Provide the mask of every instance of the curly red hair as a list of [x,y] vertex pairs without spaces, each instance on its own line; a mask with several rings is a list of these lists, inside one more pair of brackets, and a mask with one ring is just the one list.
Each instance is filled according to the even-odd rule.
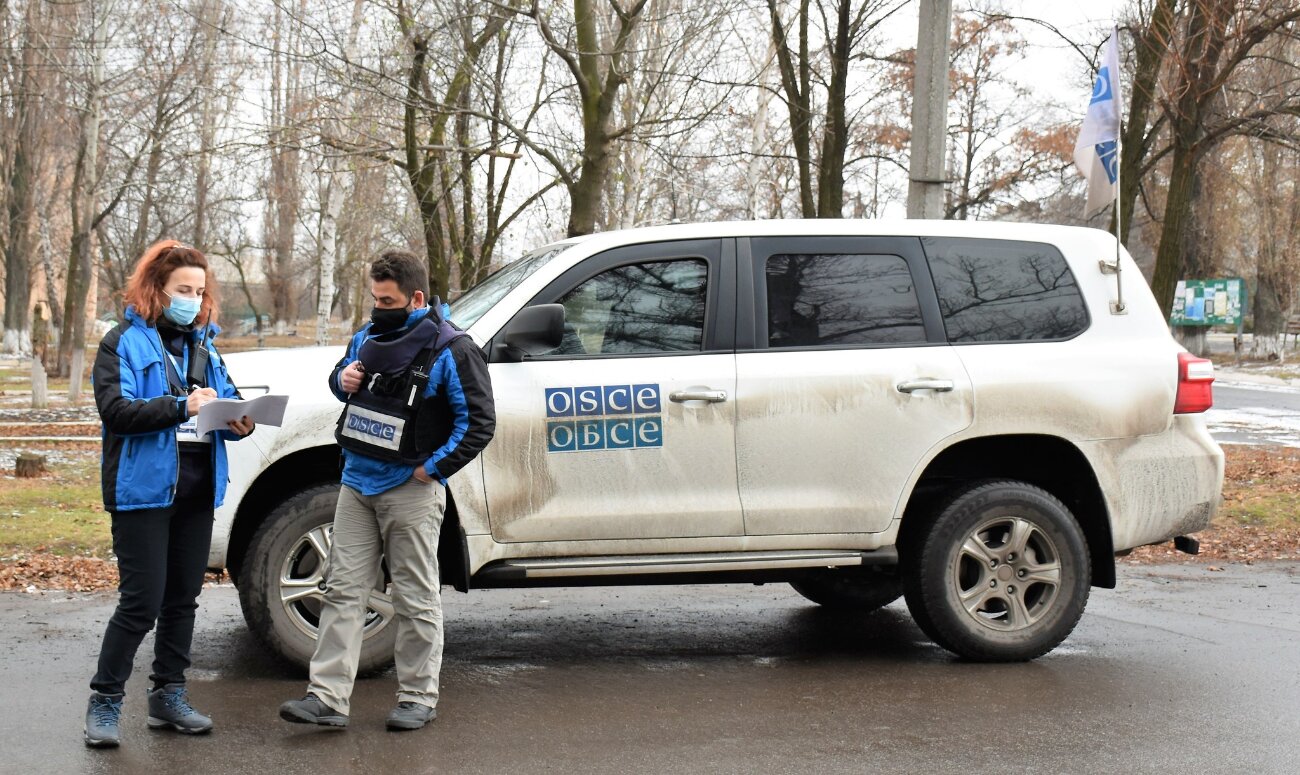
[[133,306],[139,315],[152,323],[158,319],[169,302],[163,289],[174,269],[185,266],[201,268],[205,274],[205,289],[202,296],[200,312],[197,319],[206,322],[215,322],[219,312],[218,284],[203,253],[176,240],[166,239],[151,245],[140,258],[128,281],[124,296],[126,304]]

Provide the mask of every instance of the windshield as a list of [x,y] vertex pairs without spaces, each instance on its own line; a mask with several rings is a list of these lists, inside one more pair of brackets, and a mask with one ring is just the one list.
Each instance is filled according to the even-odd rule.
[[570,247],[572,243],[562,243],[542,248],[503,267],[463,294],[451,304],[452,320],[462,328],[469,328],[506,295],[557,255]]

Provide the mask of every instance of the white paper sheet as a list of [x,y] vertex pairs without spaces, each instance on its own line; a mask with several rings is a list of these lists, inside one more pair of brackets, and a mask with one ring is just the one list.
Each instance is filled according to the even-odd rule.
[[247,416],[256,423],[274,426],[281,426],[289,395],[266,394],[250,400],[228,399],[219,399],[203,404],[197,416],[197,434],[203,435],[215,429],[220,430],[227,429],[227,423]]

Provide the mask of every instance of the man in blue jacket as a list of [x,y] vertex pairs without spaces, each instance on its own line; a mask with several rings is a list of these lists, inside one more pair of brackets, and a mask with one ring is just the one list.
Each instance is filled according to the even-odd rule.
[[355,334],[346,354],[328,378],[331,389],[345,405],[335,435],[344,451],[342,485],[335,515],[329,572],[306,697],[284,703],[279,712],[285,721],[342,727],[348,724],[349,703],[358,665],[367,600],[382,555],[388,562],[397,635],[394,653],[399,686],[397,705],[386,720],[389,730],[419,729],[436,717],[443,638],[437,546],[446,502],[446,481],[485,447],[495,431],[495,413],[485,353],[464,333],[445,320],[441,303],[426,304],[428,279],[424,263],[409,252],[392,250],[382,253],[369,270],[374,307],[370,323]]

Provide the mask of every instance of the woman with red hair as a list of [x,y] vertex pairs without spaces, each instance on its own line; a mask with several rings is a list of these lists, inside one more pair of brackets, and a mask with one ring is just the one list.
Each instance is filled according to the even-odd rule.
[[203,405],[218,398],[240,398],[212,342],[218,310],[217,285],[203,252],[170,239],[151,246],[140,259],[127,285],[125,320],[105,335],[99,346],[92,377],[97,408],[102,421],[102,484],[104,507],[111,514],[113,545],[119,568],[119,603],[107,626],[91,688],[84,733],[87,745],[109,748],[120,744],[119,723],[125,687],[138,647],[148,631],[157,625],[151,689],[147,693],[149,727],[195,734],[210,731],[213,722],[188,704],[184,672],[189,666],[195,611],[207,564],[214,508],[221,504],[227,483],[225,441],[246,437],[254,428],[247,417],[199,437],[194,419]]

